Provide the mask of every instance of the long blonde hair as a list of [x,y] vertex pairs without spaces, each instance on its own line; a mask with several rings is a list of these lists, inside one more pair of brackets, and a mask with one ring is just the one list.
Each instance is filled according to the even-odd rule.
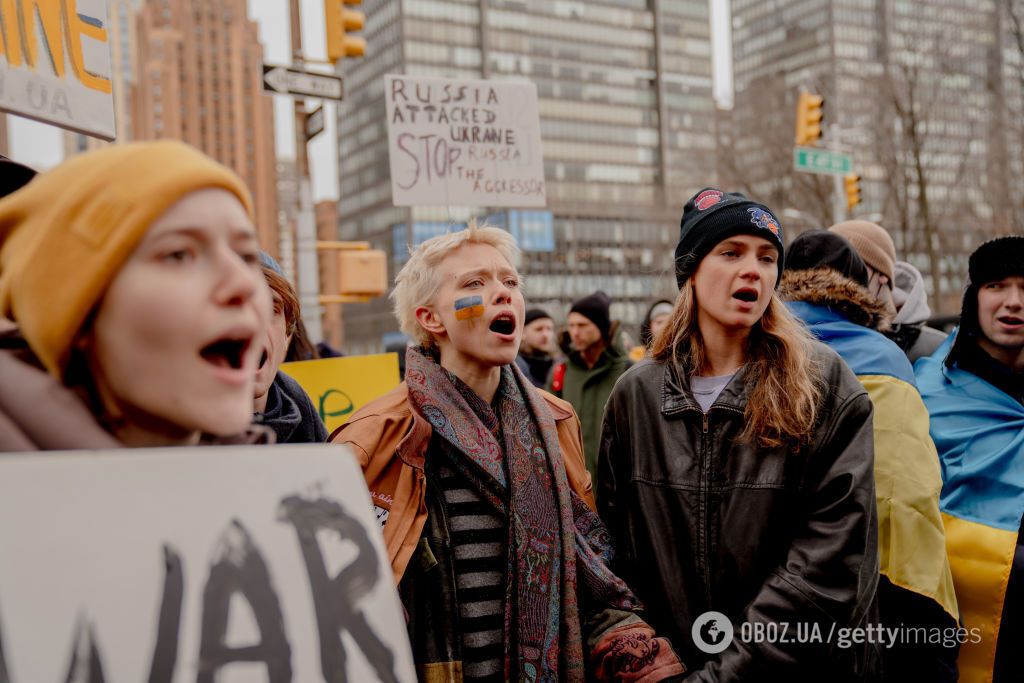
[[[753,386],[745,411],[745,428],[739,439],[767,448],[788,444],[796,447],[809,442],[818,416],[818,406],[824,387],[821,370],[811,356],[812,337],[777,297],[772,296],[766,311],[751,331],[747,349],[747,380]],[[698,324],[697,305],[691,282],[686,282],[679,292],[669,322],[653,342],[652,355],[657,362],[674,363],[687,375],[704,371],[707,362],[704,343]]]

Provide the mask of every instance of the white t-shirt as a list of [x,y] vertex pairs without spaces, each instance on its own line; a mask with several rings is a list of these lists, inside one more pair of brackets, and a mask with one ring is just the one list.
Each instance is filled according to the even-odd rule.
[[712,377],[690,376],[690,387],[695,399],[698,403],[705,414],[734,376],[736,372],[726,375]]

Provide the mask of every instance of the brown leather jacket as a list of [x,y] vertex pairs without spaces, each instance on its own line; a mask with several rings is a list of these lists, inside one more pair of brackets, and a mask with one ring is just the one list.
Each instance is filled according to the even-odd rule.
[[[396,584],[400,581],[418,543],[427,519],[424,466],[426,451],[432,435],[432,425],[410,408],[407,388],[404,382],[398,387],[380,398],[364,406],[331,435],[330,442],[346,444],[353,449],[363,470],[379,520],[388,522],[383,526],[383,536]],[[538,389],[546,401],[555,421],[569,485],[592,509],[596,509],[589,475],[584,464],[580,423],[569,403]]]

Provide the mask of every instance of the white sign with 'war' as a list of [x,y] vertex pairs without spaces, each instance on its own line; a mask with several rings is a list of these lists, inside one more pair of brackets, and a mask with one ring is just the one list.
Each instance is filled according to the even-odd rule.
[[546,196],[536,86],[530,83],[416,77],[400,75],[386,75],[385,83],[393,203],[397,206],[428,205],[450,205],[504,207],[538,207],[546,205]]
[[0,4],[0,109],[44,122],[109,140],[115,137],[115,118],[111,79],[111,65],[106,0],[34,0]]
[[0,613],[0,681],[15,683],[62,681],[202,683],[353,681],[400,683],[416,681],[405,625],[380,531],[361,472],[347,448],[341,446],[305,445],[75,452],[0,456]]

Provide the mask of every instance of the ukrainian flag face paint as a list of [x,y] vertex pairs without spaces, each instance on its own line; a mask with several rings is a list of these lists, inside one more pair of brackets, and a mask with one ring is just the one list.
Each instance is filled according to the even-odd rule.
[[457,320],[468,320],[483,317],[484,313],[484,306],[482,296],[469,296],[455,300],[454,305]]

